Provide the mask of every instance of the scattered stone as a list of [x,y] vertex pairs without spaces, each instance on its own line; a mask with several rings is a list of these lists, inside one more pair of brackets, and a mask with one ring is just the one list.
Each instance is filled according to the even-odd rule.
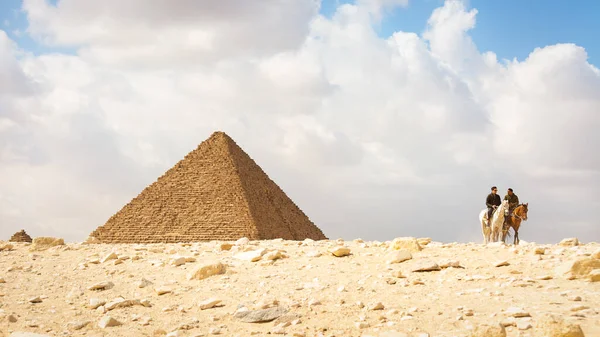
[[393,251],[389,253],[386,259],[386,263],[389,264],[401,263],[408,260],[412,259],[412,254],[407,250],[402,249],[400,250]]
[[233,316],[243,322],[251,323],[255,323],[268,322],[274,320],[288,312],[288,310],[282,306],[278,306],[273,308],[254,310],[249,310],[246,308],[242,308],[243,310],[238,310]]
[[393,277],[400,278],[406,278],[405,274],[404,276],[403,274],[400,270],[396,270],[391,273],[391,274]]
[[440,268],[444,269],[451,268],[463,268],[465,267],[461,266],[460,262],[456,260],[451,260],[447,259],[446,260],[442,260],[439,264]]
[[29,332],[13,332],[8,336],[11,337],[50,337],[50,336],[45,334],[41,334]]
[[530,314],[522,309],[523,308],[514,307],[510,307],[504,312],[508,315],[517,318],[526,317],[530,317]]
[[509,266],[510,264],[509,262],[505,260],[500,260],[502,261],[498,261],[494,263],[494,267],[498,267]]
[[116,253],[112,252],[110,253],[100,260],[101,263],[104,263],[111,260],[116,260],[118,259],[118,255]]
[[534,254],[539,255],[544,255],[546,251],[547,250],[543,247],[536,247],[534,250]]
[[67,325],[67,327],[73,330],[80,330],[87,326],[92,322],[90,321],[76,321],[74,322],[69,322]]
[[592,253],[591,256],[592,258],[596,259],[600,259],[600,249],[598,249]]
[[274,261],[279,259],[288,258],[288,255],[284,253],[285,252],[278,250],[274,250],[276,251],[272,251],[268,252],[263,256],[264,260],[270,261]]
[[585,337],[583,332],[581,328],[578,324],[572,323],[567,322],[561,318],[557,317],[547,316],[543,316],[537,320],[537,326],[536,333],[540,336],[563,337]]
[[167,294],[172,292],[172,290],[168,287],[164,286],[160,286],[162,287],[155,288],[155,292],[160,296],[161,295]]
[[53,247],[65,245],[64,241],[65,240],[61,238],[45,237],[37,237],[32,240],[32,244],[30,247],[30,251],[41,251],[46,250]]
[[440,266],[436,263],[430,260],[419,260],[417,264],[413,266],[412,271],[415,272],[424,272],[437,271],[441,270]]
[[16,316],[12,314],[7,317],[7,318],[10,323],[16,323],[18,320]]
[[91,298],[89,304],[88,303],[88,308],[95,309],[106,304],[106,300],[95,298]]
[[42,301],[42,299],[38,296],[37,296],[30,298],[28,301],[28,302],[33,303],[41,303]]
[[431,244],[432,239],[430,238],[418,238],[417,241],[418,242],[420,246],[425,246],[429,244],[430,242]]
[[237,246],[242,246],[246,245],[251,241],[248,238],[244,237],[239,239],[235,242],[236,247]]
[[220,250],[223,251],[227,251],[231,250],[231,249],[233,246],[233,244],[229,243],[221,243],[219,247]]
[[127,300],[121,297],[119,297],[108,303],[104,306],[107,311],[113,310],[117,308],[121,308],[134,306],[137,305],[141,305],[140,301],[138,300]]
[[565,262],[556,268],[555,271],[557,275],[569,279],[584,278],[588,278],[593,269],[600,269],[600,260],[589,257],[585,257],[574,260]]
[[1,277],[0,278],[0,284],[5,283],[6,283],[5,279]]
[[591,271],[590,272],[588,276],[589,276],[589,281],[592,282],[600,282],[600,269],[595,269]]
[[190,280],[194,279],[199,280],[205,279],[212,276],[221,274],[225,274],[226,269],[225,265],[219,262],[217,263],[207,264],[196,269],[187,275],[187,279]]
[[122,325],[122,323],[115,319],[110,316],[103,316],[100,320],[97,326],[103,329],[110,327],[114,327]]
[[413,237],[399,237],[394,239],[391,243],[390,247],[391,249],[396,250],[404,249],[414,253],[422,250],[422,248],[417,239]]
[[471,333],[471,337],[506,337],[506,331],[504,326],[500,324],[496,324],[490,325],[486,324],[482,324],[475,327]]
[[368,308],[371,310],[381,310],[385,309],[384,305],[380,302],[378,302],[373,304]]
[[141,279],[141,280],[137,282],[137,287],[140,288],[144,288],[153,284],[152,282],[144,278]]
[[214,335],[222,334],[221,333],[221,329],[217,327],[215,328],[210,328],[209,330],[209,334]]
[[106,290],[110,289],[114,287],[114,283],[113,283],[109,281],[107,281],[103,282],[97,283],[89,287],[88,286],[88,290]]
[[198,303],[199,308],[202,310],[204,310],[214,308],[221,305],[221,300],[215,298],[211,298]]
[[7,243],[1,244],[0,242],[0,251],[8,251],[13,250],[13,245],[9,243]]
[[518,320],[517,319],[516,324],[517,329],[522,330],[527,330],[533,327],[532,326],[530,322],[531,321],[525,320]]
[[337,246],[330,249],[329,252],[333,255],[337,257],[342,257],[350,255],[351,251],[348,247],[341,246]]
[[559,242],[560,247],[561,246],[567,246],[565,247],[577,246],[580,244],[578,239],[576,238],[566,238]]

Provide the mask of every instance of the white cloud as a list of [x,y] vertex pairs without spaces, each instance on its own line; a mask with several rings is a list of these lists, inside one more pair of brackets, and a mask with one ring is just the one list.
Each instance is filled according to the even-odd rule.
[[468,10],[461,2],[449,1],[433,12],[423,37],[410,32],[398,32],[384,40],[371,28],[386,8],[406,3],[402,1],[361,0],[355,5],[341,5],[330,20],[316,14],[320,5],[314,1],[262,1],[258,4],[239,1],[128,2],[117,6],[115,2],[62,0],[55,8],[44,1],[26,0],[23,5],[30,21],[29,33],[48,44],[77,47],[77,55],[52,54],[37,56],[24,53],[0,30],[0,224],[0,237],[6,237],[23,227],[34,235],[59,235],[75,241],[83,238],[215,130],[223,130],[230,134],[329,236],[386,240],[401,235],[430,236],[442,241],[481,240],[477,217],[490,186],[513,187],[522,200],[531,202],[530,220],[522,228],[521,238],[528,241],[556,241],[562,236],[578,236],[585,240],[600,240],[593,211],[599,205],[592,194],[600,184],[600,159],[586,146],[600,143],[596,130],[600,125],[600,71],[587,63],[585,49],[567,43],[535,49],[525,61],[500,64],[492,52],[480,52],[468,34],[475,26],[476,10]]

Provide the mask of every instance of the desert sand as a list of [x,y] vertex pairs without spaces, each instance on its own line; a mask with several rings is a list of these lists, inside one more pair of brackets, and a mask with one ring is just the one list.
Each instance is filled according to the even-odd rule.
[[600,281],[600,245],[569,240],[555,245],[542,245],[521,241],[521,245],[431,242],[427,239],[401,238],[385,242],[345,241],[341,240],[305,241],[274,240],[225,242],[221,241],[181,244],[106,244],[64,243],[58,240],[36,238],[33,243],[0,242],[0,336],[57,336],[267,336],[412,336],[416,337],[473,336],[600,336]]

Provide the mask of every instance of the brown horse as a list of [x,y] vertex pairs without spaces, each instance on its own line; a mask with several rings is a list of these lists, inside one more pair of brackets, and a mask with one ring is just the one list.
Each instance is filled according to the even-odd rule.
[[514,244],[518,245],[519,241],[518,232],[522,221],[527,221],[528,203],[519,205],[515,208],[511,216],[507,217],[505,225],[503,226],[502,235],[502,241],[505,242],[507,236],[510,237],[508,230],[512,227],[515,233],[514,240]]

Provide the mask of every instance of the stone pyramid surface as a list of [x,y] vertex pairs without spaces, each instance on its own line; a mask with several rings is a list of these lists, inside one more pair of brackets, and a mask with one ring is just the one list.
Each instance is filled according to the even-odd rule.
[[26,230],[22,230],[18,232],[17,232],[11,237],[9,241],[12,242],[26,242],[30,243],[32,242],[32,238],[24,231]]
[[263,240],[281,238],[289,240],[302,240],[308,238],[316,240],[327,239],[323,233],[237,144],[223,132],[216,132],[144,190],[105,223],[90,234],[90,242],[109,243],[165,243],[222,240],[235,240],[244,237],[254,240]]

